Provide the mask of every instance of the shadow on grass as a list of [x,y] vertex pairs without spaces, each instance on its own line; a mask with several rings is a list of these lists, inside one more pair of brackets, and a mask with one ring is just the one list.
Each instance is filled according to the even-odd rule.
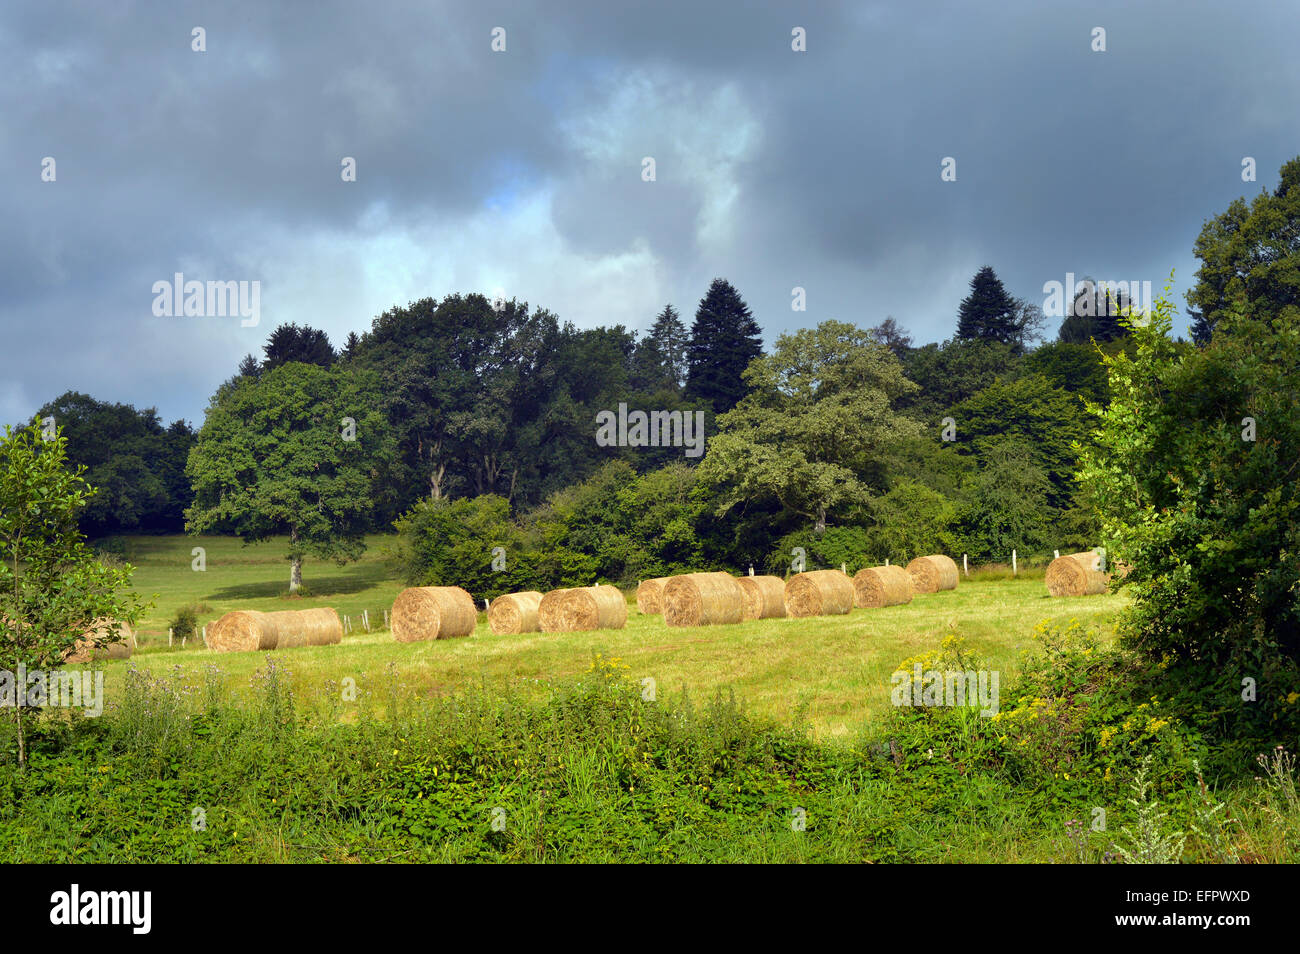
[[[372,577],[339,575],[327,577],[313,577],[304,579],[304,587],[310,592],[306,599],[360,593],[374,588],[384,582],[383,574],[376,574]],[[276,580],[236,585],[213,591],[202,598],[212,600],[229,600],[284,597],[288,599],[288,582]]]

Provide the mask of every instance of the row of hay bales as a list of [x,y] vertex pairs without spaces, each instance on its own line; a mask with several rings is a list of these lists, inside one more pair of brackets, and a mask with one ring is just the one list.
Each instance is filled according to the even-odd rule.
[[[648,615],[663,615],[667,625],[680,627],[735,623],[757,619],[848,614],[854,607],[881,607],[909,602],[914,592],[930,592],[957,587],[956,564],[944,555],[916,559],[905,569],[889,566],[864,569],[852,579],[839,570],[808,571],[786,580],[773,576],[734,577],[722,572],[692,573],[644,581],[637,590],[637,610]],[[489,604],[488,621],[494,634],[586,631],[625,628],[628,608],[623,593],[613,586],[599,585],[505,594]],[[279,649],[308,645],[326,645],[341,642],[342,626],[333,609],[276,612],[236,611],[225,615],[208,627],[208,647],[218,652]],[[395,599],[390,616],[393,637],[401,643],[468,636],[475,630],[478,610],[471,595],[460,586],[407,587]]]
[[851,578],[839,569],[807,571],[785,580],[774,576],[751,576],[733,577],[725,573],[696,573],[646,580],[637,588],[637,610],[646,615],[662,615],[668,626],[695,626],[788,616],[796,618],[847,614],[854,608],[876,608],[909,603],[916,592],[930,593],[957,588],[958,576],[955,562],[942,554],[915,559],[907,568],[888,566],[865,568]]
[[[879,608],[910,603],[914,595],[957,589],[959,578],[957,564],[945,554],[917,557],[905,567],[891,565],[863,568],[851,578],[838,569],[807,571],[785,580],[768,575],[735,577],[723,572],[691,573],[645,580],[635,593],[639,613],[662,616],[668,626],[689,627],[785,617],[801,618],[847,614],[854,608]],[[489,604],[488,621],[494,635],[625,628],[628,607],[621,591],[609,585],[555,589],[551,592],[527,591],[503,595]],[[340,643],[343,629],[333,609],[276,612],[238,611],[226,614],[208,628],[208,645],[216,651],[262,650]],[[409,587],[399,594],[390,613],[393,636],[399,643],[469,636],[477,624],[477,608],[471,595],[461,587]],[[1051,596],[1106,593],[1109,575],[1101,571],[1099,554],[1089,551],[1055,558],[1045,576]],[[115,659],[130,654],[129,644],[120,643],[99,651]],[[88,661],[91,651],[78,642],[78,652]]]
[[[529,632],[565,632],[624,628],[627,618],[627,605],[622,593],[613,586],[600,585],[586,587],[562,588],[543,594],[538,591],[527,591],[503,595],[489,604],[488,619],[492,631],[497,634],[517,634]],[[477,619],[477,609],[470,594],[461,587],[415,587],[404,590],[394,603],[390,619],[394,636],[398,641],[407,642],[468,636],[473,632]]]

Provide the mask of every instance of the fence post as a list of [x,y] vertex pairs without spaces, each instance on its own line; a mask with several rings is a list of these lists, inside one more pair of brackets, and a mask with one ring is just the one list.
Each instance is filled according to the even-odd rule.
[[754,569],[752,562],[749,566],[748,575],[751,577],[755,576]]
[[841,569],[844,574],[847,575],[847,567],[846,563],[842,563]]
[[362,617],[363,626],[366,632],[370,632],[370,626],[368,618],[368,610],[363,610]]
[[967,556],[967,554],[963,553],[963,571],[965,576],[968,577],[969,575]]
[[186,645],[187,640],[187,636],[183,636],[182,639],[182,648],[184,649]]
[[209,647],[206,635],[206,624],[202,628],[202,637],[205,648]]
[[1054,559],[1060,558],[1059,549],[1055,550],[1054,551]]
[[168,642],[169,648],[173,648],[173,628],[169,627],[168,634]]
[[389,624],[388,612],[387,610],[383,610],[383,614],[384,624],[387,628]]
[[884,566],[889,566],[890,562],[889,558],[885,558]]
[[1013,576],[1017,575],[1017,556],[1016,551],[1017,550],[1013,549],[1012,554],[1012,560]]

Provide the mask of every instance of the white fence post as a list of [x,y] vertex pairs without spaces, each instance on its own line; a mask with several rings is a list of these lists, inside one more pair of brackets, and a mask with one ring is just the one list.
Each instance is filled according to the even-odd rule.
[[1054,559],[1059,558],[1059,556],[1060,558],[1059,549],[1055,550],[1054,551]]
[[1015,549],[1013,549],[1012,554],[1012,560],[1013,576],[1017,575],[1017,554]]
[[209,647],[206,635],[206,624],[202,628],[202,638],[205,648]]
[[173,645],[173,628],[169,627],[168,634],[168,643],[170,649]]
[[967,554],[963,553],[963,571],[965,576],[969,576],[968,564],[967,559]]
[[362,617],[363,626],[366,632],[370,632],[370,626],[368,618],[368,610],[363,610]]

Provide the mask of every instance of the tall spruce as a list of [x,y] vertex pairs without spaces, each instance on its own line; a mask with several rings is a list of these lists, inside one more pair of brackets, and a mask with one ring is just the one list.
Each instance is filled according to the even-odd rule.
[[678,389],[684,385],[687,375],[687,348],[688,344],[687,329],[678,312],[671,304],[667,304],[657,317],[647,337],[655,343],[664,363],[665,374]]
[[725,279],[715,278],[697,309],[686,354],[687,366],[686,397],[707,400],[717,414],[731,410],[749,390],[742,376],[751,361],[762,354],[761,330],[739,292]]
[[1017,302],[1008,293],[991,266],[983,266],[970,281],[970,293],[960,304],[956,337],[961,340],[973,340],[994,341],[1005,343],[1019,343],[1022,336],[1021,322],[1017,313]]

